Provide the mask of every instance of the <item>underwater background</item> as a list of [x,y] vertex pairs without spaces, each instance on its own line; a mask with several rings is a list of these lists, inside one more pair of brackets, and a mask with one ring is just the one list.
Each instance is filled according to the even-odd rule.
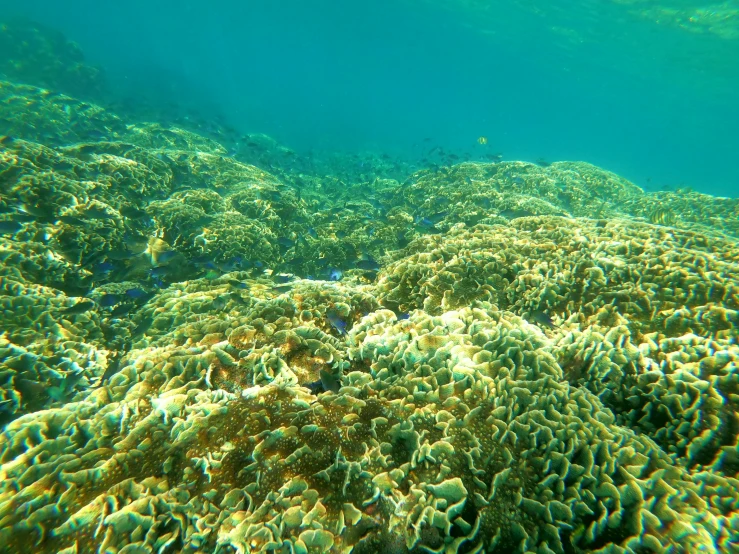
[[5,2],[0,13],[0,553],[105,554],[646,554],[739,553],[739,201],[736,158],[739,4],[622,0],[541,2],[405,1],[352,5],[330,2],[29,2]]
[[482,135],[509,160],[586,160],[621,174],[642,186],[685,185],[712,194],[736,197],[739,114],[736,92],[739,88],[739,27],[736,2],[707,3],[694,0],[628,1],[559,0],[552,2],[459,0],[450,2],[409,0],[349,4],[335,0],[254,2],[220,0],[210,3],[171,0],[122,2],[5,0],[4,13],[26,16],[60,30],[80,45],[88,60],[105,68],[112,91],[132,98],[187,105],[206,115],[219,114],[240,131],[264,132],[294,149],[375,150],[417,158],[427,137],[447,149],[474,152],[476,138]]

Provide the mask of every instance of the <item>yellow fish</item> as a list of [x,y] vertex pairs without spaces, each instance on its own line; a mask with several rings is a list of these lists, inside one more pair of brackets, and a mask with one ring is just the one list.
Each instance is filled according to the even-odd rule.
[[675,215],[672,211],[667,208],[663,207],[658,207],[650,213],[648,217],[649,221],[654,224],[668,226],[672,226],[676,223],[677,219]]
[[481,136],[477,139],[479,144],[484,145],[488,143],[488,141],[487,137],[483,136]]

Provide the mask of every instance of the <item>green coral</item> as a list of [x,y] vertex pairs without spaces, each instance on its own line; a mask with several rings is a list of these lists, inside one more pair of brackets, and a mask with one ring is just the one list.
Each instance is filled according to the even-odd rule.
[[[414,173],[401,183],[389,179],[346,183],[336,174],[299,176],[281,168],[272,173],[229,157],[224,146],[188,131],[158,124],[108,125],[116,116],[30,87],[10,85],[2,93],[34,100],[2,103],[2,117],[14,122],[14,139],[4,139],[0,160],[2,222],[24,218],[0,237],[0,305],[4,320],[0,348],[0,547],[5,552],[118,552],[445,553],[501,552],[578,553],[732,552],[739,543],[738,492],[739,268],[735,202],[684,192],[648,194],[624,179],[588,164],[467,163]],[[165,287],[147,275],[163,248],[173,250],[179,275]],[[264,137],[250,137],[259,164],[295,156]],[[340,282],[276,275],[281,271],[324,277],[329,266],[348,270]],[[53,119],[53,133],[36,132],[29,108]],[[352,266],[369,256],[384,263],[376,278]],[[126,261],[125,271],[100,276],[95,261]],[[85,140],[58,101],[89,125]],[[678,217],[653,221],[658,201]],[[131,311],[117,315],[103,301],[111,296]],[[148,250],[130,253],[132,236]]]
[[99,96],[107,90],[105,78],[101,69],[85,63],[84,56],[79,46],[68,40],[59,32],[22,19],[13,19],[0,22],[0,50],[4,53],[0,62],[0,73],[6,80],[33,85],[84,97]]

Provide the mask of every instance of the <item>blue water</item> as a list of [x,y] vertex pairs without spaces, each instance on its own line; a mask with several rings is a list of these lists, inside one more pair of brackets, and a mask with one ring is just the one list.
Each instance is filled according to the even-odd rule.
[[264,132],[295,149],[378,150],[405,156],[419,156],[423,138],[433,138],[433,144],[460,151],[479,152],[478,136],[488,136],[489,148],[509,159],[583,160],[608,168],[643,186],[681,185],[718,195],[739,196],[738,139],[739,111],[735,90],[739,90],[739,9],[734,1],[722,4],[725,13],[698,9],[689,2],[650,2],[629,6],[607,1],[477,2],[378,1],[361,4],[335,1],[179,1],[5,0],[4,13],[25,16],[60,30],[81,46],[88,60],[104,67],[117,93],[156,102],[174,102],[195,107],[206,116],[220,115],[243,132]]

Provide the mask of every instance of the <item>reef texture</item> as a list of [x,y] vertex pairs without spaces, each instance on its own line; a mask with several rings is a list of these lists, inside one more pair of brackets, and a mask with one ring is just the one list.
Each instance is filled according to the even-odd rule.
[[[683,191],[648,194],[622,178],[584,163],[559,162],[545,168],[523,162],[467,163],[416,172],[402,183],[389,179],[346,183],[335,176],[305,175],[297,181],[232,158],[222,145],[188,131],[155,124],[130,124],[98,107],[7,82],[2,84],[3,100],[0,115],[10,128],[0,144],[0,285],[3,329],[0,358],[0,551],[10,553],[325,553],[739,553],[739,283],[738,202]],[[345,272],[335,283],[324,273],[333,266]],[[130,250],[137,240],[148,250]]]
[[0,20],[0,77],[12,81],[25,83],[86,98],[100,96],[106,89],[106,83],[102,70],[86,63],[82,52],[78,45],[69,41],[59,32],[22,19]]

